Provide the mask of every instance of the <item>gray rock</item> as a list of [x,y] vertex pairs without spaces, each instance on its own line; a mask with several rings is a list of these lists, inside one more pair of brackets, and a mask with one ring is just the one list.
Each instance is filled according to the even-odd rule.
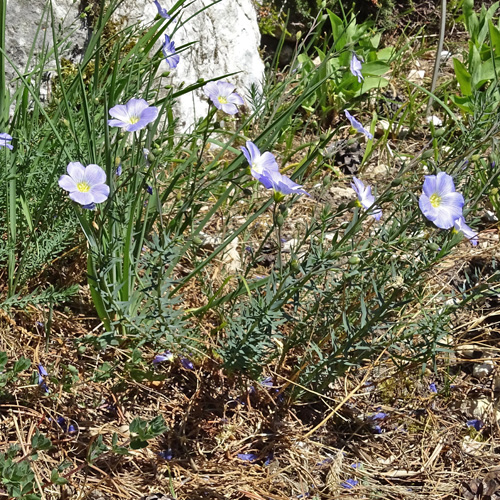
[[[178,47],[191,42],[198,42],[182,52],[179,66],[171,72],[171,84],[177,89],[182,82],[186,85],[195,83],[201,78],[206,80],[230,73],[239,73],[226,79],[236,85],[238,92],[243,98],[252,84],[260,88],[264,72],[264,65],[258,52],[260,37],[255,9],[251,0],[223,0],[208,7],[213,0],[195,0],[191,2],[186,1],[186,6],[171,24],[167,33]],[[44,11],[46,0],[7,0],[6,45],[8,53],[18,68],[24,69]],[[76,62],[80,61],[89,33],[87,24],[80,20],[79,3],[72,0],[52,0],[56,22],[63,29],[71,28],[72,34],[64,49],[64,57],[68,57]],[[206,115],[209,105],[201,89],[196,92],[182,95],[173,108],[179,120],[179,129],[188,130],[198,119]],[[116,13],[116,20],[127,24],[148,23],[154,19],[157,9],[152,1],[125,0]],[[40,53],[45,32],[47,45],[51,45],[50,17],[45,17],[35,47],[35,54]],[[16,77],[16,73],[7,62],[7,77],[11,82]],[[168,9],[174,5],[174,0],[161,0],[161,4]],[[167,63],[161,63],[160,72],[169,70]],[[179,20],[188,21],[182,26],[176,26]],[[55,70],[52,63],[46,71]],[[190,19],[195,14],[206,7],[208,8]]]

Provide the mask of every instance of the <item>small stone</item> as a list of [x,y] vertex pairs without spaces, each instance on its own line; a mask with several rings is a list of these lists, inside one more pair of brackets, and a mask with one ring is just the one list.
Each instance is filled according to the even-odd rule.
[[438,117],[434,115],[433,115],[426,117],[426,122],[435,126],[436,127],[442,127],[443,123],[441,119]]
[[408,77],[407,77],[409,81],[418,82],[422,82],[425,76],[425,71],[423,70],[418,70],[414,69],[409,72]]
[[456,352],[458,356],[469,359],[478,358],[482,357],[482,346],[475,344],[467,344],[456,347]]
[[479,364],[475,364],[473,368],[473,376],[479,379],[480,379],[484,378],[488,376],[492,373],[494,369],[494,365],[493,361],[489,360],[488,360],[483,363]]

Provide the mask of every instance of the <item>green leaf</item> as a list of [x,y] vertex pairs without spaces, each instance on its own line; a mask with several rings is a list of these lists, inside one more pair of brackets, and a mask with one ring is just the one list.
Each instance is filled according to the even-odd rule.
[[384,88],[389,84],[388,80],[382,77],[366,77],[364,81],[362,86],[356,94],[358,96],[363,94],[373,89],[378,88]]
[[387,64],[381,61],[368,62],[370,63],[363,64],[362,68],[362,72],[364,76],[368,75],[375,76],[381,76],[388,72],[390,68]]
[[31,443],[33,450],[41,451],[45,451],[50,449],[52,447],[52,443],[51,440],[46,437],[37,430],[36,430],[35,434],[32,436]]
[[22,357],[20,359],[16,361],[13,368],[13,372],[16,374],[28,369],[31,365],[31,360],[27,359],[29,358]]
[[50,480],[52,484],[58,485],[62,485],[67,484],[67,480],[59,475],[59,473],[57,469],[53,469],[51,473],[51,477]]
[[8,358],[6,352],[2,352],[4,351],[0,352],[0,370],[3,370],[5,367],[8,361]]
[[464,96],[470,96],[472,93],[472,86],[471,88],[472,77],[471,76],[463,64],[457,59],[453,57],[453,61],[456,77],[458,82],[460,86],[461,91]]

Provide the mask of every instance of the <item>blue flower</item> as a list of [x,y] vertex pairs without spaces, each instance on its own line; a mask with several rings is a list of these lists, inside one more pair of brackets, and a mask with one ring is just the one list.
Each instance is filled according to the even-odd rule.
[[389,414],[382,412],[377,412],[369,417],[368,416],[369,420],[382,420],[389,416],[387,415]]
[[423,186],[423,192],[419,200],[419,207],[426,218],[438,227],[442,229],[449,229],[453,227],[456,220],[462,217],[462,210],[464,203],[464,199],[462,195],[456,191],[452,177],[444,172],[440,172],[436,175],[425,176],[425,180]]
[[115,174],[117,176],[121,176],[122,172],[122,167],[121,162],[116,169]]
[[67,171],[69,175],[62,175],[59,179],[58,183],[61,188],[69,192],[70,199],[80,204],[84,207],[94,203],[102,203],[108,198],[110,189],[106,183],[106,175],[103,169],[99,165],[91,164],[85,167],[79,162],[70,162],[67,167]]
[[240,147],[251,168],[250,171],[252,176],[264,185],[265,189],[272,189],[283,194],[304,194],[309,195],[306,191],[302,189],[302,186],[297,184],[289,178],[283,175],[279,172],[279,168],[274,155],[269,152],[260,153],[260,151],[252,141],[246,141],[246,147]]
[[176,68],[180,60],[180,56],[176,53],[175,46],[174,42],[169,39],[168,35],[165,35],[165,40],[162,47],[162,51],[165,57],[165,61],[169,66],[172,69]]
[[248,453],[246,454],[242,453],[237,455],[238,458],[244,461],[248,461],[252,462],[258,459],[258,455],[253,453]]
[[158,364],[167,361],[172,361],[173,357],[173,354],[169,351],[165,351],[164,353],[160,354],[158,354],[153,358],[152,363],[154,364]]
[[0,149],[3,147],[5,147],[9,149],[9,150],[13,150],[13,146],[9,143],[14,139],[9,134],[5,133],[0,133]]
[[109,114],[115,119],[108,120],[108,126],[119,127],[130,132],[141,130],[156,119],[159,112],[157,107],[151,106],[143,99],[138,99],[132,98],[124,105],[116,105],[109,110]]
[[159,15],[167,20],[171,18],[171,17],[168,13],[167,9],[163,8],[159,2],[158,0],[154,0],[154,2],[157,8],[158,12]]
[[350,63],[350,70],[353,75],[358,78],[358,82],[361,83],[361,81],[365,79],[364,78],[361,72],[362,67],[361,63],[363,59],[358,59],[355,53],[353,51]]
[[362,181],[353,176],[353,183],[350,184],[352,188],[358,196],[358,205],[366,209],[371,209],[369,213],[378,221],[382,216],[382,210],[378,206],[374,205],[375,201],[375,198],[372,194],[371,190],[371,186],[365,186]]
[[430,385],[429,383],[429,388],[430,392],[435,393],[439,392],[438,391],[435,383],[431,383]]
[[483,422],[479,419],[471,419],[473,420],[468,420],[466,423],[467,427],[472,427],[477,431],[479,432],[482,428],[484,426]]
[[181,365],[186,369],[191,370],[195,370],[194,365],[189,359],[185,358],[180,358]]
[[351,489],[358,485],[360,483],[356,480],[352,479],[347,479],[346,481],[341,483],[340,485],[344,488],[347,489]]
[[454,227],[453,231],[458,233],[461,232],[470,242],[475,247],[478,243],[478,233],[474,231],[467,225],[463,216],[462,216],[454,221]]
[[165,460],[169,461],[173,459],[173,453],[171,449],[167,449],[169,450],[164,450],[158,453],[159,456]]
[[38,385],[48,394],[49,390],[44,377],[48,376],[48,374],[45,368],[40,364],[37,365],[38,375]]
[[366,129],[364,128],[362,124],[355,119],[346,109],[344,112],[346,117],[347,117],[350,122],[352,127],[359,132],[364,134],[369,139],[373,139],[373,135]]
[[221,109],[226,113],[232,115],[238,112],[236,105],[243,105],[244,102],[241,96],[235,92],[235,86],[227,82],[218,81],[216,82],[208,82],[203,88],[205,95],[210,98],[217,109]]

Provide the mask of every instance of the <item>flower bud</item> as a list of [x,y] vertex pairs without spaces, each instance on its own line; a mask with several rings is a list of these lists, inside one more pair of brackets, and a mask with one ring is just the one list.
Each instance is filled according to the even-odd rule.
[[434,242],[432,242],[428,244],[428,248],[433,251],[439,251],[440,249],[439,245]]
[[350,265],[356,265],[360,263],[360,258],[356,255],[354,255],[350,257],[348,261]]
[[276,224],[278,227],[282,227],[284,223],[284,219],[282,215],[283,214],[279,214],[276,218]]
[[203,240],[198,236],[193,236],[192,239],[193,243],[197,245],[201,245],[203,242]]

